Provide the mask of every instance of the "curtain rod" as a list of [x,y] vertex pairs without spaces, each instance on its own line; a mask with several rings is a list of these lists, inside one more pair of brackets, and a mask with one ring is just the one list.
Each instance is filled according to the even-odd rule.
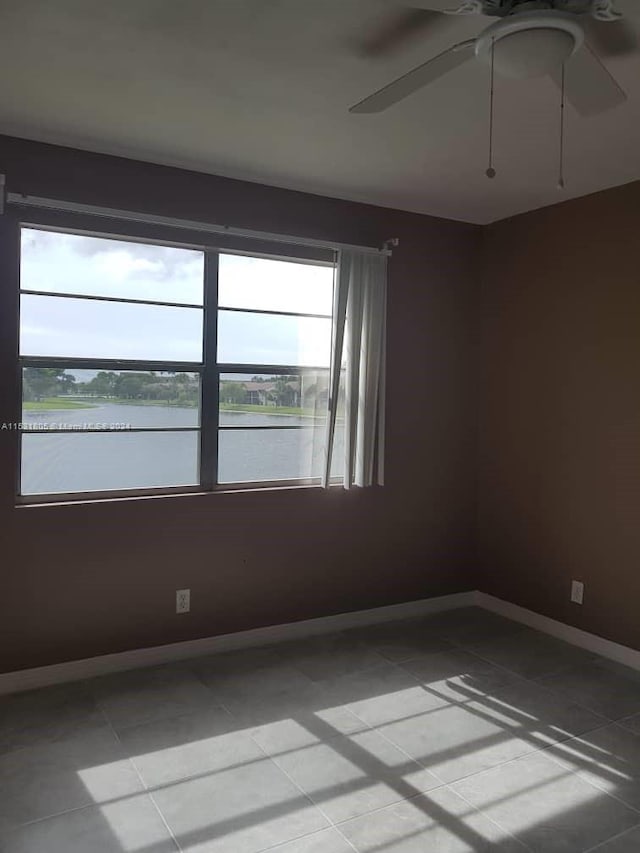
[[[118,219],[126,221],[170,227],[221,235],[275,242],[334,250],[344,249],[380,255],[392,255],[389,245],[398,246],[398,238],[387,239],[382,248],[333,242],[240,228],[150,214],[83,204],[9,192],[5,194],[6,203],[19,206]],[[0,186],[4,176],[0,176]]]

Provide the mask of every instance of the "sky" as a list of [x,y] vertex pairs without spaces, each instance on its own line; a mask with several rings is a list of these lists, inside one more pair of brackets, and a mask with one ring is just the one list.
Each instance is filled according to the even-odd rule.
[[[198,306],[202,306],[204,257],[201,251],[26,228],[22,231],[21,288],[46,292],[156,300]],[[197,307],[165,307],[23,294],[21,298],[21,354],[37,356],[182,361],[200,362],[202,355],[202,310]],[[331,314],[333,271],[331,267],[234,255],[220,255],[219,306],[323,314]],[[218,361],[229,362],[315,366],[329,366],[330,320],[219,311]]]

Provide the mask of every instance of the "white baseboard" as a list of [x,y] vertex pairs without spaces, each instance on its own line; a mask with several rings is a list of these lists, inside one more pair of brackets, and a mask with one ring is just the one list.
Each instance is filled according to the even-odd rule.
[[545,616],[512,603],[482,592],[475,592],[475,603],[484,608],[543,632],[569,643],[634,669],[640,671],[640,651],[605,639],[597,635],[582,630]]
[[144,648],[35,668],[0,674],[0,695],[65,683],[117,672],[174,662],[200,656],[273,643],[383,622],[468,606],[479,606],[634,669],[640,670],[640,652],[479,591],[471,591],[347,613],[159,646]]
[[476,592],[465,592],[307,620],[159,646],[144,648],[35,668],[0,674],[0,695],[89,678],[116,672],[179,661],[190,658],[330,632],[472,605],[476,603]]

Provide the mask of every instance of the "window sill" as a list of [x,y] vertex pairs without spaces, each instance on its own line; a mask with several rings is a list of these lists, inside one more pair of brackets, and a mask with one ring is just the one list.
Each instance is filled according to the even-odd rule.
[[[178,489],[174,491],[156,491],[146,490],[119,492],[103,492],[56,495],[39,495],[19,497],[15,505],[17,509],[22,509],[125,502],[129,501],[174,499],[179,498],[210,497],[222,495],[254,493],[265,493],[306,490],[323,490],[321,482],[293,481],[276,481],[262,484],[253,483],[231,484],[222,484],[213,490],[204,490],[199,487]],[[334,477],[329,484],[329,489],[343,488],[342,480]]]

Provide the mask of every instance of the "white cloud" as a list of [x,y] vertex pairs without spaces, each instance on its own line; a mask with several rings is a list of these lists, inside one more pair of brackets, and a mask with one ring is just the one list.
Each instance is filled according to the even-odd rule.
[[[194,304],[203,304],[204,255],[201,251],[33,229],[22,229],[21,287],[29,290]],[[199,360],[201,356],[202,314],[199,310],[25,295],[22,299],[21,352],[26,355],[136,359]],[[331,314],[333,268],[309,264],[224,254],[220,256],[219,303],[231,307],[268,311],[287,311],[316,314]],[[224,311],[220,316],[220,358],[230,362],[328,366],[330,339],[330,321]]]

